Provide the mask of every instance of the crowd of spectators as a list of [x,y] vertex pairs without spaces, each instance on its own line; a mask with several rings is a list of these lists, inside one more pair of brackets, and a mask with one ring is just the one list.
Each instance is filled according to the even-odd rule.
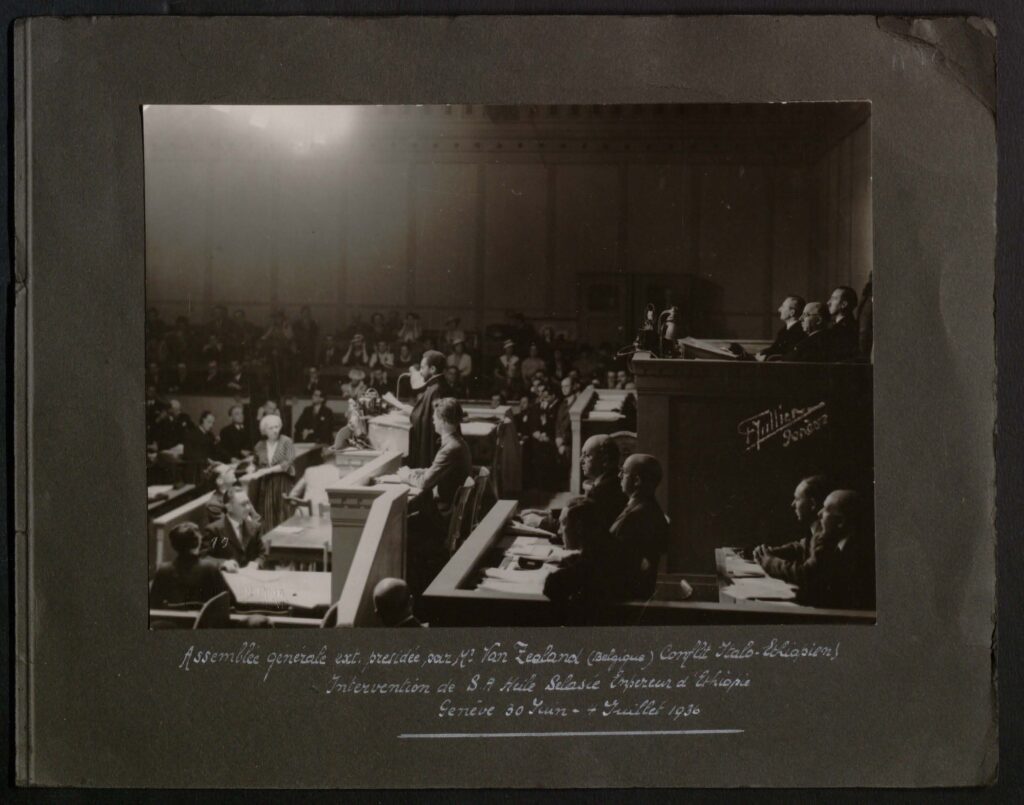
[[580,387],[592,384],[600,388],[632,388],[632,377],[609,343],[595,347],[570,340],[549,326],[537,331],[520,313],[510,313],[503,324],[489,325],[483,333],[467,332],[458,317],[450,317],[439,331],[426,329],[417,313],[372,313],[367,320],[355,312],[348,326],[335,332],[323,330],[305,306],[293,320],[276,310],[266,325],[254,324],[240,308],[230,314],[225,306],[216,306],[209,321],[199,324],[182,315],[166,323],[155,307],[146,311],[146,395],[151,398],[175,394],[198,393],[278,399],[291,395],[306,397],[318,388],[330,399],[360,397],[368,388],[408,396],[411,388],[402,378],[427,350],[440,350],[447,358],[446,380],[454,397],[519,401],[525,396],[534,397],[537,378],[557,383],[570,375]]

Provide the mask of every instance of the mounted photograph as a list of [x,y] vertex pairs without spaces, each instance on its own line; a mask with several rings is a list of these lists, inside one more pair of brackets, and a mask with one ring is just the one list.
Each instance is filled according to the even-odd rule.
[[149,624],[151,629],[779,624],[875,624],[871,103],[854,100],[811,103],[487,106],[483,105],[330,106],[145,105],[145,414],[148,535]]

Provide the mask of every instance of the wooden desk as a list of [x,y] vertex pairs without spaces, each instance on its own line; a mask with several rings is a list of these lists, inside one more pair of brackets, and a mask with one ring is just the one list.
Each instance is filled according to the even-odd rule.
[[660,359],[638,352],[632,359],[638,394],[638,452],[653,454],[661,464],[664,479],[657,491],[658,499],[672,523],[667,569],[671,572],[715,573],[714,549],[728,543],[744,549],[785,537],[795,527],[790,504],[795,486],[805,476],[821,473],[837,479],[869,496],[873,488],[872,368],[869,364],[767,363],[747,361]]
[[279,565],[294,565],[295,570],[310,570],[327,571],[331,542],[332,527],[329,517],[320,515],[316,512],[311,516],[303,512],[297,512],[263,536],[268,552],[268,559]]
[[192,484],[184,484],[178,487],[171,487],[163,492],[163,496],[152,500],[149,495],[155,490],[163,487],[147,487],[147,515],[152,518],[171,510],[184,503],[196,493],[196,486]]
[[[463,409],[469,418],[461,424],[461,430],[470,448],[474,465],[486,467],[492,472],[500,495],[516,495],[522,490],[522,475],[521,454],[514,426],[510,421],[505,421],[499,411],[507,410],[507,406],[496,408],[472,405]],[[368,438],[376,450],[397,452],[404,457],[408,452],[410,422],[407,415],[397,410],[369,419]],[[500,451],[499,466],[495,466],[495,457]]]
[[[716,578],[720,603],[759,612],[769,616],[774,615],[788,619],[796,617],[802,618],[809,622],[843,622],[872,624],[876,619],[876,611],[848,610],[813,607],[799,604],[794,600],[798,587],[781,580],[772,578],[763,573],[758,577],[735,577],[728,572],[727,565],[734,557],[739,558],[736,549],[729,547],[715,549]],[[765,598],[752,598],[745,594],[745,588],[754,585],[762,586],[767,579],[784,596],[795,595],[793,600],[777,601],[768,599],[774,597],[770,591]]]
[[772,341],[765,340],[709,339],[700,339],[690,337],[678,340],[678,345],[682,353],[683,358],[711,360],[735,360],[735,355],[727,348],[732,344],[737,344],[743,348],[746,353],[752,356],[771,345]]
[[[506,532],[507,525],[517,507],[516,501],[502,500],[496,503],[423,594],[423,601],[431,626],[525,626],[558,625],[559,612],[544,595],[516,594],[476,588],[483,569],[498,565],[511,538]],[[654,594],[648,600],[624,602],[610,607],[601,615],[601,623],[609,625],[642,625],[808,623],[838,622],[871,623],[875,613],[777,606],[765,603],[758,606],[723,601],[717,575],[696,573],[666,573],[659,575]],[[685,600],[680,583],[684,579],[694,592]]]
[[245,567],[234,573],[221,573],[237,607],[256,609],[302,610],[307,612],[326,611],[332,603],[330,573],[281,570],[264,570]]

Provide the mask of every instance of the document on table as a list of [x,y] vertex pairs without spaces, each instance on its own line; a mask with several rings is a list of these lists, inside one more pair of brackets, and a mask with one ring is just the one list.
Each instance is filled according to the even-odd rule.
[[723,588],[724,593],[737,599],[746,600],[779,601],[790,601],[796,599],[796,589],[791,585],[778,579],[766,578],[762,579],[746,579]]

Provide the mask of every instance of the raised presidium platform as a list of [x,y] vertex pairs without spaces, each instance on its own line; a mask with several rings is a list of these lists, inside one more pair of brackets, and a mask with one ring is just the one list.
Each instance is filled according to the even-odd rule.
[[[560,612],[543,593],[544,579],[568,553],[545,539],[526,534],[511,520],[519,505],[513,500],[500,500],[495,504],[423,594],[427,617],[432,626],[542,626],[559,624]],[[782,582],[775,584],[756,575],[731,548],[711,550],[712,560],[720,562],[720,573],[661,573],[651,599],[624,602],[606,610],[599,621],[608,625],[638,625],[708,623],[874,623],[875,612],[813,608],[796,604],[795,588]],[[688,598],[683,591],[682,580],[693,590]]]
[[[523,488],[521,453],[514,425],[506,416],[509,407],[504,405],[498,406],[470,401],[459,401],[466,416],[461,426],[462,432],[470,447],[474,465],[488,467],[494,484],[500,495],[509,496],[517,495]],[[373,417],[369,420],[368,437],[374,449],[393,451],[405,456],[408,452],[410,421],[405,413],[395,410]]]
[[793,540],[796,524],[789,504],[800,478],[823,472],[838,486],[858,490],[870,501],[873,488],[873,451],[872,368],[870,364],[762,363],[756,361],[663,359],[641,352],[631,359],[638,394],[637,450],[659,458],[664,478],[657,495],[672,524],[667,571],[714,573],[714,549],[727,544],[745,550],[761,543],[776,544]]
[[678,340],[678,345],[682,352],[683,358],[690,359],[719,360],[725,359],[735,360],[736,354],[729,348],[733,345],[737,345],[746,353],[751,356],[771,345],[772,341],[743,339],[739,340],[721,339],[701,339],[689,337]]

